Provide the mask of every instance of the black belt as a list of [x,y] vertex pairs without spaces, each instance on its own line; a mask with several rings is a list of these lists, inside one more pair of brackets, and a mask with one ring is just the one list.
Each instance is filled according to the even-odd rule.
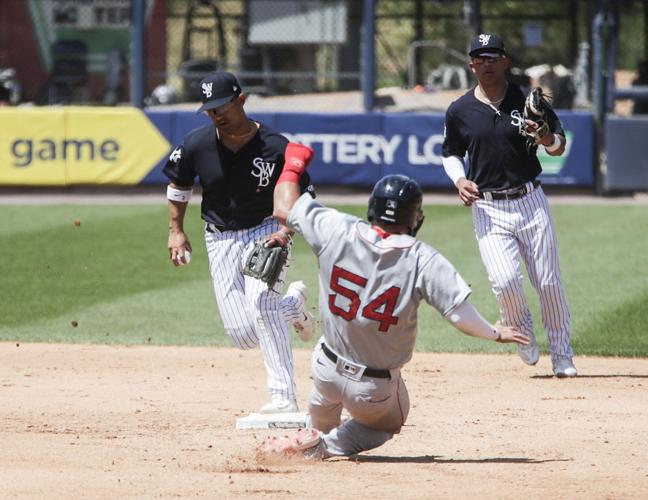
[[[369,377],[378,378],[384,378],[391,379],[391,374],[389,370],[385,370],[369,368],[368,367],[364,370],[363,374]],[[339,357],[327,347],[323,342],[321,345],[324,353],[333,363],[336,363]]]
[[207,223],[206,226],[206,231],[212,233],[218,233],[223,232],[228,230],[227,226],[221,226],[211,223]]
[[534,189],[541,185],[539,180],[532,181],[532,188],[529,188],[528,183],[518,187],[506,190],[500,191],[480,192],[479,197],[483,199],[488,199],[488,196],[492,197],[493,200],[508,200],[517,199],[529,193]]

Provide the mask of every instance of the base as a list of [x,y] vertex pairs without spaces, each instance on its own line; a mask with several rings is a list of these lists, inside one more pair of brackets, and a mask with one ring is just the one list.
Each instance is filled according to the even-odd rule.
[[280,413],[270,414],[252,413],[245,417],[238,418],[236,422],[236,430],[253,429],[297,429],[306,427],[306,413],[293,412],[295,413]]

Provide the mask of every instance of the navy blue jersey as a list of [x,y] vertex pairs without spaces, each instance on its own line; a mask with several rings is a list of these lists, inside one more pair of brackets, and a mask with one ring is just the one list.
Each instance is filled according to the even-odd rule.
[[[273,191],[284,164],[284,155],[288,139],[261,124],[255,136],[238,151],[233,152],[218,141],[214,126],[210,124],[190,132],[185,136],[182,144],[175,148],[162,171],[174,184],[184,187],[193,186],[195,177],[198,177],[203,193],[201,216],[205,221],[230,230],[250,228],[255,226],[273,213]],[[306,171],[301,177],[300,182],[303,192],[308,189],[312,192],[309,175]]]
[[[523,114],[525,96],[518,85],[509,84],[506,95],[497,112],[492,107],[476,98],[472,89],[450,105],[446,113],[444,134],[445,138],[442,150],[444,157],[455,156],[463,158],[468,151],[469,165],[466,177],[477,184],[480,190],[485,192],[513,188],[534,180],[542,171],[534,149],[529,154],[525,146],[526,137],[523,132],[524,121]],[[548,122],[551,131],[564,136],[563,128],[555,113],[551,110]]]

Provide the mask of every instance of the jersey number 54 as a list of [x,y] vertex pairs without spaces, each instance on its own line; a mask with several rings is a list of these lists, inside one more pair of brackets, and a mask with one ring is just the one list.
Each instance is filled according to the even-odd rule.
[[[356,292],[339,282],[343,280],[364,288],[369,280],[338,266],[334,266],[331,276],[330,285],[331,289],[337,293],[329,295],[328,305],[331,312],[347,321],[351,321],[356,318],[358,311],[362,306],[360,298]],[[362,307],[361,316],[379,322],[378,331],[387,332],[390,326],[398,324],[398,317],[393,315],[400,292],[400,287],[392,286]],[[349,300],[348,309],[336,305],[336,299],[339,294]]]

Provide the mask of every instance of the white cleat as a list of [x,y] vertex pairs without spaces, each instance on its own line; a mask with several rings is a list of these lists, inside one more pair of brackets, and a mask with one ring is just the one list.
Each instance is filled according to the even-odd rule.
[[539,360],[540,356],[540,348],[535,337],[534,333],[529,334],[529,344],[525,345],[517,344],[517,351],[519,356],[525,364],[533,366],[537,364]]
[[306,310],[306,305],[308,297],[308,291],[307,287],[303,281],[291,282],[285,295],[296,297],[301,303],[301,310],[302,318],[294,322],[293,325],[297,334],[302,341],[307,341],[312,338],[314,331],[314,317],[310,312]]
[[303,315],[304,316],[302,320],[296,321],[293,325],[297,334],[303,342],[309,341],[312,338],[314,330],[314,319],[313,315],[309,312],[304,312]]
[[559,356],[552,361],[554,375],[558,378],[572,378],[577,376],[577,371],[573,363],[572,358],[564,356]]
[[540,356],[540,348],[534,339],[533,343],[526,345],[522,345],[518,344],[517,347],[518,354],[522,361],[528,365],[532,366],[537,364],[539,360]]
[[299,412],[297,404],[295,400],[280,399],[276,399],[271,402],[264,405],[259,411],[259,413],[264,414],[287,413],[295,413]]

